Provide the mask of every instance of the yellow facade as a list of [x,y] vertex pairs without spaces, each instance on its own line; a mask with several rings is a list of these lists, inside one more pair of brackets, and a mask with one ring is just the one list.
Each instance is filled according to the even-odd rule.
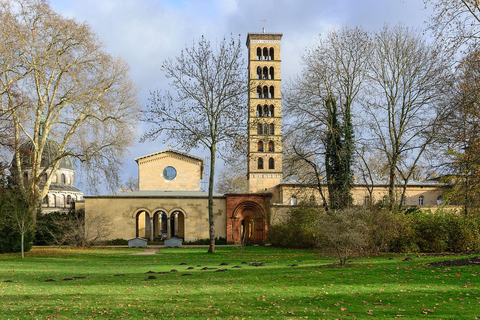
[[[199,191],[201,178],[203,173],[203,160],[171,149],[164,151],[136,158],[135,159],[139,167],[139,190],[182,190]],[[175,176],[171,179],[165,175],[165,169],[169,167],[175,170]]]
[[282,177],[282,138],[281,121],[282,117],[281,110],[281,42],[282,34],[249,33],[247,38],[249,81],[248,85],[250,89],[249,96],[248,141],[248,192],[272,192],[276,185],[280,184]]

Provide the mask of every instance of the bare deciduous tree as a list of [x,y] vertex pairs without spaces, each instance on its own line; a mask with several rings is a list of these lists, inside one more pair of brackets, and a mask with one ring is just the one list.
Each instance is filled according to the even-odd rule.
[[443,42],[451,48],[455,50],[464,44],[473,45],[480,37],[480,2],[477,0],[424,0],[425,6],[431,6],[434,12],[430,19],[429,27],[434,33],[437,39]]
[[[286,110],[288,115],[295,118],[295,123],[289,130],[292,136],[298,139],[292,138],[294,149],[290,154],[295,158],[299,159],[303,158],[312,168],[316,172],[315,185],[320,186],[319,177],[325,175],[328,188],[329,201],[332,208],[342,208],[351,204],[352,172],[352,168],[354,148],[354,133],[352,119],[352,110],[354,103],[362,88],[367,72],[367,62],[370,52],[370,38],[368,34],[359,28],[351,29],[345,28],[339,31],[332,32],[320,40],[303,58],[304,67],[302,73],[295,81],[289,91],[286,101]],[[326,168],[324,172],[320,171],[322,167]]]
[[231,147],[238,136],[244,134],[246,130],[246,101],[248,89],[246,85],[247,74],[241,57],[242,49],[240,39],[221,40],[217,48],[212,47],[209,41],[202,37],[199,41],[190,48],[183,49],[181,54],[173,60],[169,59],[164,62],[162,68],[170,80],[173,91],[164,93],[157,90],[151,93],[150,101],[142,120],[153,125],[152,129],[143,136],[142,140],[154,140],[166,133],[169,139],[173,140],[185,150],[189,151],[193,148],[202,147],[209,150],[211,160],[208,191],[209,225],[210,243],[208,252],[215,253],[215,239],[213,201],[213,193],[217,151],[221,147],[227,148]]
[[450,101],[451,113],[444,125],[442,133],[442,144],[446,147],[447,161],[445,164],[447,170],[452,176],[449,182],[453,184],[453,188],[448,193],[445,200],[451,203],[462,205],[466,215],[474,209],[478,210],[480,201],[480,68],[479,51],[474,51],[463,59],[459,65],[456,75],[455,92]]
[[[98,186],[100,181],[108,181],[113,187],[118,179],[117,170],[134,138],[134,123],[138,115],[139,105],[136,98],[136,90],[128,75],[129,68],[125,62],[106,53],[100,41],[87,24],[65,18],[54,12],[45,0],[0,1],[0,19],[2,23],[0,30],[0,68],[1,116],[9,120],[13,131],[14,175],[20,177],[25,164],[21,157],[21,145],[28,141],[32,151],[28,160],[31,173],[28,180],[17,179],[20,189],[26,194],[31,194],[28,205],[34,213],[40,201],[47,193],[61,158],[69,156],[75,158],[84,166],[93,186]],[[56,141],[59,150],[50,163],[42,162],[42,155],[49,139]],[[47,174],[46,183],[40,188],[41,176]]]
[[[385,156],[388,160],[389,200],[389,206],[392,210],[396,203],[400,206],[405,194],[405,189],[418,163],[431,143],[438,137],[439,125],[444,119],[446,110],[439,108],[448,88],[450,77],[449,69],[444,63],[443,53],[440,47],[427,44],[419,33],[399,25],[391,28],[386,26],[374,36],[374,49],[370,60],[370,79],[371,89],[365,102],[365,106],[370,122],[370,126],[373,137],[371,144],[376,146]],[[401,182],[401,195],[397,202],[396,185]]]

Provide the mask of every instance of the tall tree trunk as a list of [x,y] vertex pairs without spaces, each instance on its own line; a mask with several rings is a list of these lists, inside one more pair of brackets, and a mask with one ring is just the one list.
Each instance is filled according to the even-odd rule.
[[394,165],[390,165],[389,170],[389,185],[388,189],[389,201],[389,210],[393,210],[395,206],[395,171],[396,169]]
[[208,201],[209,223],[209,246],[208,253],[215,253],[215,234],[214,217],[214,213],[213,209],[214,203],[213,197],[214,183],[215,160],[216,152],[216,145],[217,144],[213,143],[210,149],[210,156],[211,160],[210,171],[209,181],[208,194]]

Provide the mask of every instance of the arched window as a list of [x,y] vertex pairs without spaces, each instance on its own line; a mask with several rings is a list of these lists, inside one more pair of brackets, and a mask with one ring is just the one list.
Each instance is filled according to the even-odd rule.
[[261,105],[257,105],[257,117],[261,117],[263,113],[263,110]]
[[268,88],[269,87],[265,86],[263,88],[263,94],[262,98],[263,98],[267,99],[268,97]]
[[263,133],[263,125],[261,124],[257,124],[257,135],[262,135]]
[[270,108],[269,112],[269,116],[271,117],[274,117],[274,105],[270,105],[269,110]]
[[261,67],[257,67],[257,79],[261,79],[262,77],[262,72]]
[[269,130],[270,128],[269,133],[270,135],[274,135],[275,133],[274,129],[274,125],[272,122],[269,126]]
[[257,98],[262,98],[262,90],[261,86],[258,86],[257,89]]
[[62,184],[66,184],[66,178],[65,174],[62,173],[61,176],[61,182]]
[[269,116],[269,112],[268,107],[269,106],[265,105],[263,107],[263,115],[264,117],[268,117]]
[[274,97],[275,99],[274,92],[274,87],[272,86],[270,86],[269,98],[273,99]]
[[273,141],[269,141],[268,146],[268,151],[270,152],[274,152],[274,143]]
[[269,54],[270,60],[274,60],[274,49],[272,46],[269,51]]
[[290,204],[292,205],[296,205],[297,203],[297,199],[295,195],[292,195],[291,198]]
[[263,67],[263,79],[268,79],[268,67],[264,66],[266,67]]
[[263,48],[263,60],[269,60],[269,53],[267,48]]
[[272,79],[273,81],[274,77],[274,68],[272,67],[270,67],[269,72],[269,79]]
[[263,158],[258,158],[258,167],[256,168],[261,169],[263,169],[264,168],[263,163]]
[[67,195],[66,202],[67,205],[70,205],[71,203],[71,195]]
[[53,195],[53,207],[56,207],[57,206],[57,202],[56,195]]
[[262,58],[262,50],[259,46],[257,49],[257,60],[261,60]]
[[423,206],[424,204],[424,196],[422,195],[420,195],[418,201],[419,199],[418,204],[419,206]]
[[258,141],[257,146],[258,152],[263,152],[264,150],[263,141]]
[[275,165],[274,160],[271,156],[269,159],[269,169],[275,169]]
[[48,206],[48,195],[47,195],[43,198],[42,203],[43,204]]

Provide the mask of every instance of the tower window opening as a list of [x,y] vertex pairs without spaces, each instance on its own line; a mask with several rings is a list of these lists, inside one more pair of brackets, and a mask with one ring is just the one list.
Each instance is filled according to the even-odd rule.
[[264,67],[263,70],[263,79],[269,79],[269,76],[268,67]]
[[274,68],[272,67],[270,67],[269,72],[269,79],[273,80],[274,78]]
[[61,182],[62,184],[66,184],[66,178],[65,174],[61,174]]
[[271,157],[269,159],[269,169],[275,169],[274,159],[275,158]]
[[263,60],[269,60],[269,53],[267,48],[263,48]]
[[261,86],[258,86],[257,89],[257,98],[262,98],[262,90]]
[[264,124],[263,127],[263,134],[268,135],[269,133],[269,126],[268,124]]
[[264,117],[268,117],[269,116],[269,112],[268,107],[269,106],[265,105],[263,107],[263,115]]
[[264,150],[264,146],[263,141],[258,141],[257,146],[258,152],[263,152]]
[[274,87],[272,86],[270,86],[269,98],[273,99],[274,97]]
[[270,152],[274,152],[274,143],[273,141],[269,141],[268,146],[268,151]]
[[263,169],[263,158],[258,158],[258,167],[256,168],[260,169]]
[[269,58],[270,60],[274,60],[274,49],[272,46],[269,50]]
[[263,115],[263,110],[261,105],[257,105],[257,117],[262,117]]
[[269,115],[270,117],[274,117],[274,105],[270,105],[269,110]]
[[262,71],[260,67],[257,67],[257,79],[262,79]]
[[269,133],[270,135],[274,135],[275,134],[274,131],[274,125],[272,122],[269,126],[269,130],[270,128]]
[[262,50],[259,46],[257,49],[257,60],[261,60],[262,58]]
[[267,86],[264,86],[263,89],[263,94],[262,98],[263,98],[267,99],[268,97],[269,91]]

